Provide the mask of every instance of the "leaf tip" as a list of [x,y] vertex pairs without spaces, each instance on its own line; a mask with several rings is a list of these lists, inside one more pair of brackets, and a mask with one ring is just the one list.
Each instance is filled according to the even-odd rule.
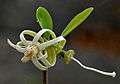
[[91,13],[94,9],[94,7],[90,7],[85,10],[89,10]]
[[92,10],[94,10],[94,7],[88,7]]
[[38,11],[41,9],[45,9],[45,8],[40,6],[40,7],[37,8],[37,12]]

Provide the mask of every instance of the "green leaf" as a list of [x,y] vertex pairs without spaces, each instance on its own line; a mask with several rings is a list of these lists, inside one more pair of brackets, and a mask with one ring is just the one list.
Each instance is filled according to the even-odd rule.
[[41,7],[39,7],[36,12],[36,16],[37,20],[38,21],[40,26],[42,27],[40,28],[47,29],[51,29],[52,31],[53,25],[52,19],[49,13],[45,8]]
[[64,30],[61,35],[64,36],[66,36],[71,32],[79,25],[88,17],[93,10],[93,7],[92,7],[85,9],[85,10],[74,17],[67,26]]

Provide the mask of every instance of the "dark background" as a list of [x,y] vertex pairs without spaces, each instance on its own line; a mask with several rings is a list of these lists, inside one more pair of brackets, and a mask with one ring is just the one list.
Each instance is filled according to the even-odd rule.
[[23,55],[11,47],[10,47],[6,41],[7,37],[8,38],[15,43],[15,42],[19,41],[19,33],[25,29],[29,29],[38,32],[40,29],[37,23],[36,24],[35,14],[35,10],[40,6],[47,8],[51,15],[53,19],[54,23],[54,30],[57,35],[61,35],[60,34],[72,18],[78,13],[82,11],[86,8],[92,6],[96,9],[94,11],[90,16],[90,17],[73,32],[67,37],[68,42],[66,48],[72,48],[76,50],[76,57],[86,65],[110,72],[115,71],[117,72],[117,76],[115,78],[107,76],[102,75],[98,73],[86,70],[82,68],[77,64],[75,62],[71,61],[71,63],[67,65],[64,64],[62,59],[58,59],[58,60],[55,66],[49,70],[49,84],[120,84],[120,1],[118,0],[48,0],[0,0],[0,84],[42,84],[41,73],[34,65],[30,62],[23,64],[20,60]]

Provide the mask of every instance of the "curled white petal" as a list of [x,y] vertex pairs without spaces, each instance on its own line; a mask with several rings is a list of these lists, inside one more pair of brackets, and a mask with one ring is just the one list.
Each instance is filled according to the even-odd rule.
[[27,42],[24,36],[24,32],[27,30],[24,30],[20,35],[20,40],[25,43]]
[[41,51],[38,53],[38,60],[40,60],[42,58],[47,58],[48,57],[47,52],[46,50],[44,56]]
[[65,41],[64,37],[62,36],[60,36],[56,38],[43,43],[42,43],[39,45],[38,46],[39,49],[42,50],[48,47],[57,43],[61,41]]
[[55,65],[56,64],[50,64],[48,60],[45,58],[41,58],[41,63],[42,61],[44,65],[49,68]]
[[73,57],[71,57],[71,59],[78,63],[80,66],[86,69],[94,71],[100,73],[104,75],[106,75],[114,77],[116,76],[116,73],[114,72],[111,73],[102,71],[94,68],[88,67],[84,65],[79,61]]
[[50,63],[48,61],[47,62],[45,57],[48,57],[47,51],[44,55],[41,53],[37,54],[39,55],[39,59],[46,67],[50,67]]
[[25,63],[29,61],[30,59],[28,57],[24,56],[21,60],[24,64]]
[[32,58],[33,65],[34,64],[38,69],[42,70],[46,70],[49,69],[45,66],[44,66],[39,62],[37,57],[36,57]]
[[47,29],[43,29],[37,33],[32,42],[33,42],[34,45],[37,41],[38,43],[39,38],[46,32],[49,32],[52,36],[54,39],[56,36],[52,30]]
[[[51,65],[47,59],[48,55],[46,51],[44,55],[40,52],[38,55],[39,58],[37,59],[39,60],[47,67],[49,68],[55,65],[56,61],[56,60],[54,61],[53,65],[52,63]],[[56,59],[56,57],[54,58],[55,60]]]
[[25,30],[21,32],[23,33],[20,34],[20,39],[23,43],[27,43],[27,41],[24,36],[24,34],[27,34],[34,37],[36,34],[36,32],[29,30]]
[[25,48],[21,48],[21,47],[14,44],[8,39],[7,40],[8,44],[20,52],[24,53],[26,50]]
[[25,48],[30,45],[31,45],[32,41],[27,41],[27,43],[22,43],[24,42],[20,41],[15,45],[22,47],[26,47]]
[[[53,64],[50,64],[46,57],[48,57],[47,51],[44,55],[41,53],[41,58],[39,59],[45,66],[49,68],[50,67],[54,66],[56,62],[56,61],[55,59]],[[53,58],[56,59],[56,58],[57,57]],[[40,55],[40,54],[39,53],[39,55]]]

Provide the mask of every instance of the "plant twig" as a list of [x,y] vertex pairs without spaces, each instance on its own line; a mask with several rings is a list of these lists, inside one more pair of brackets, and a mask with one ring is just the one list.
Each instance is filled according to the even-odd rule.
[[44,71],[42,73],[43,77],[42,75],[43,79],[42,77],[43,81],[43,84],[48,84],[48,70]]

